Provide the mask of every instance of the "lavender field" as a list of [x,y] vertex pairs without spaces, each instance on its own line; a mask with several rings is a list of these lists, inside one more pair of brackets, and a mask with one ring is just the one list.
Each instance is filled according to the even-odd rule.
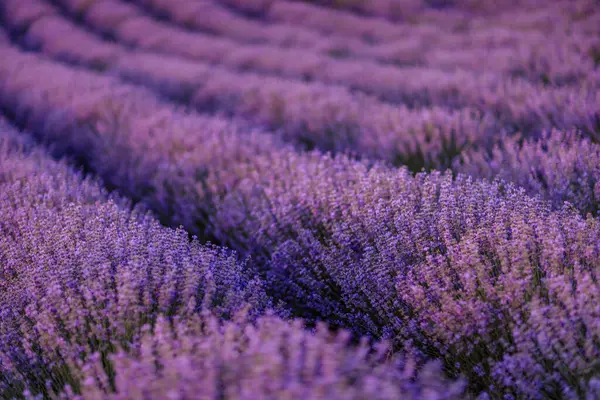
[[0,399],[104,400],[453,399],[600,399],[600,1],[591,0],[0,0]]

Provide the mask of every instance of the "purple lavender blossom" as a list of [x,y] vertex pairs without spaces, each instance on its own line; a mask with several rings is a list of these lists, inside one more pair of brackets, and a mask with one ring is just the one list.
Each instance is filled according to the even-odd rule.
[[[0,141],[0,389],[10,397],[116,398],[212,397],[223,398],[399,398],[592,398],[600,397],[598,279],[600,260],[600,222],[598,216],[600,13],[592,0],[559,1],[513,0],[509,2],[414,0],[399,3],[386,0],[306,4],[299,1],[178,1],[6,0],[1,5],[3,23],[9,30],[9,43],[0,43],[0,107],[9,120],[34,132],[35,139],[7,128]],[[51,159],[34,141],[50,145],[53,156],[66,156],[120,194],[109,194],[99,182]],[[384,338],[391,346],[371,345]]]
[[462,157],[461,165],[457,165],[456,169],[467,174],[492,180],[497,177],[524,187],[531,196],[539,195],[550,201],[555,208],[561,208],[566,201],[584,214],[589,213],[597,216],[600,209],[600,146],[588,138],[582,137],[581,133],[575,131],[567,132],[553,130],[538,140],[529,139],[522,142],[517,138],[505,138],[496,145],[490,153],[483,151],[466,152]]
[[107,193],[95,180],[82,177],[63,162],[56,162],[42,150],[15,138],[17,134],[2,123],[0,138],[0,278],[0,396],[4,398],[24,386],[46,393],[46,379],[53,389],[59,389],[66,383],[77,384],[76,362],[84,362],[93,353],[108,354],[116,344],[126,345],[138,337],[144,324],[154,324],[158,315],[185,316],[201,311],[228,318],[244,308],[256,317],[269,303],[261,284],[231,252],[212,246],[202,246],[196,240],[189,242],[187,232],[161,227],[156,220],[139,208],[131,208],[125,200]]
[[253,324],[243,320],[222,323],[210,315],[171,323],[164,319],[159,319],[153,329],[149,327],[134,348],[126,352],[122,351],[111,357],[115,372],[115,393],[106,390],[109,380],[98,356],[94,357],[83,367],[81,396],[66,396],[73,399],[133,399],[138,398],[159,399],[176,396],[180,398],[290,399],[302,397],[313,399],[421,399],[425,397],[437,399],[458,399],[463,397],[463,383],[444,380],[438,363],[430,363],[417,372],[413,361],[397,357],[389,358],[386,345],[380,345],[373,352],[364,340],[357,346],[350,346],[348,332],[333,334],[321,323],[312,334],[304,329],[302,321],[289,322],[270,316],[260,318]]
[[[397,348],[409,349],[418,358],[441,357],[452,373],[468,375],[471,390],[518,390],[501,373],[506,358],[517,355],[515,327],[528,320],[532,307],[554,305],[554,300],[545,296],[548,279],[568,276],[576,285],[600,259],[600,228],[596,219],[583,217],[568,208],[552,211],[548,204],[527,196],[524,190],[501,181],[491,183],[440,173],[411,175],[406,169],[393,170],[382,165],[357,162],[344,156],[330,157],[315,152],[300,154],[265,135],[243,133],[225,121],[184,114],[154,98],[144,90],[104,77],[6,49],[10,61],[0,68],[0,75],[10,77],[2,87],[3,103],[26,116],[27,123],[40,129],[48,140],[80,156],[107,181],[128,193],[137,194],[170,223],[182,223],[193,232],[203,229],[244,255],[250,255],[267,279],[268,288],[297,313],[309,318],[321,318],[359,333],[392,340]],[[584,378],[589,365],[581,364],[569,373],[575,378],[561,383],[551,371],[538,389],[552,394],[555,386],[563,383],[576,393],[586,393],[591,382]],[[576,343],[594,343],[597,337],[592,325],[586,325],[586,333]],[[533,359],[545,360],[535,346],[523,347]],[[51,82],[43,78],[49,75],[56,77]]]

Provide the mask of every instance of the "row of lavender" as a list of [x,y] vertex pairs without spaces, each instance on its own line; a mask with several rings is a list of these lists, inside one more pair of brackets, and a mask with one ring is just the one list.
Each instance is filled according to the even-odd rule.
[[455,399],[462,391],[461,383],[447,383],[439,376],[439,365],[427,365],[415,384],[414,362],[397,358],[389,360],[387,347],[382,343],[373,354],[364,340],[360,346],[349,347],[349,337],[345,332],[331,333],[321,324],[313,333],[304,329],[301,321],[287,321],[264,309],[270,304],[259,281],[226,250],[189,241],[186,232],[162,227],[154,218],[101,188],[98,182],[71,169],[65,162],[57,162],[0,119],[0,252],[2,284],[0,290],[0,396],[4,398],[45,396],[78,399],[199,398],[343,398],[421,398],[426,393],[437,393],[437,398]]
[[[321,150],[348,151],[361,156],[409,166],[413,169],[453,166],[454,170],[492,179],[496,176],[517,183],[533,195],[540,194],[559,208],[567,200],[583,213],[597,213],[600,194],[600,147],[578,133],[549,131],[553,126],[564,127],[597,124],[597,109],[574,94],[570,97],[589,108],[590,114],[582,119],[576,115],[582,109],[559,109],[563,115],[562,123],[552,114],[542,126],[550,132],[537,141],[535,136],[523,144],[502,134],[494,119],[468,109],[458,112],[449,112],[440,108],[413,110],[386,104],[369,97],[352,93],[342,88],[313,83],[303,83],[245,73],[237,73],[217,67],[149,53],[127,51],[125,47],[102,41],[61,17],[55,9],[43,3],[30,0],[20,3],[24,10],[43,10],[28,17],[9,21],[16,30],[27,29],[26,42],[39,47],[46,53],[72,61],[94,66],[101,59],[104,69],[108,67],[120,76],[155,87],[172,98],[183,100],[205,110],[210,109],[245,118],[279,132],[280,137],[301,147],[314,145]],[[593,129],[591,138],[597,138]]]
[[[325,0],[308,1],[304,0],[221,0],[229,6],[265,18],[270,22],[284,22],[325,33],[338,32],[348,36],[367,38],[378,42],[394,40],[405,35],[400,27],[411,25],[419,27],[427,27],[431,25],[441,25],[455,32],[472,26],[476,27],[499,23],[511,28],[522,29],[534,29],[549,32],[571,28],[577,23],[577,28],[590,32],[597,32],[598,15],[594,13],[596,4],[591,0],[540,2],[536,0],[510,0],[499,3],[494,1],[446,0],[343,0],[339,1]],[[365,17],[365,13],[377,15],[393,19],[394,9],[399,12],[405,10],[408,14],[393,23],[377,18]],[[351,13],[322,7],[326,2],[343,10],[359,10],[361,14]],[[472,9],[468,6],[480,6],[483,12]],[[179,4],[187,4],[186,0],[178,0]],[[164,0],[144,0],[160,3]],[[499,8],[495,11],[489,10],[490,6]],[[435,7],[436,3],[447,7]],[[379,8],[377,13],[371,12]]]
[[491,133],[493,124],[490,118],[482,119],[481,114],[471,109],[454,112],[438,108],[412,111],[403,106],[395,107],[364,95],[354,94],[342,87],[332,87],[317,83],[303,83],[249,73],[238,73],[216,66],[145,52],[130,52],[126,47],[100,40],[62,17],[50,6],[38,1],[30,0],[24,2],[19,0],[20,8],[32,10],[38,8],[45,13],[33,13],[31,19],[12,19],[8,21],[15,30],[27,30],[25,40],[27,44],[54,56],[95,67],[100,61],[103,69],[109,68],[123,77],[155,87],[168,96],[196,106],[203,110],[213,110],[248,119],[257,124],[279,131],[283,138],[302,147],[316,147],[325,151],[350,151],[361,156],[397,163],[413,164],[414,169],[448,166],[461,149],[479,142]]
[[294,51],[262,46],[244,46],[228,41],[217,41],[211,37],[188,33],[155,21],[129,5],[111,1],[107,3],[121,19],[98,20],[91,17],[85,20],[90,24],[113,35],[119,40],[139,48],[159,52],[164,52],[193,59],[199,59],[238,69],[244,67],[264,73],[272,73],[292,78],[310,77],[327,84],[341,84],[348,87],[363,90],[381,97],[413,105],[424,104],[436,104],[444,106],[471,106],[498,117],[508,129],[537,134],[540,130],[555,127],[562,129],[579,128],[591,135],[597,135],[598,118],[597,70],[591,69],[593,75],[571,87],[547,87],[520,79],[506,79],[496,74],[489,73],[477,75],[467,71],[445,72],[437,69],[384,67],[370,62],[339,61],[328,58],[314,57],[310,54],[295,54]]
[[[333,158],[314,153],[298,154],[268,134],[243,132],[226,120],[182,113],[172,106],[159,102],[147,91],[120,83],[115,79],[66,67],[5,47],[0,68],[2,104],[15,113],[15,118],[33,128],[63,151],[75,154],[108,182],[132,197],[143,200],[172,224],[183,223],[191,232],[208,232],[244,255],[253,255],[253,264],[264,276],[268,291],[298,314],[321,319],[373,337],[391,339],[396,347],[423,358],[442,358],[448,371],[468,376],[471,391],[534,397],[560,395],[573,398],[596,395],[599,328],[596,267],[600,261],[600,228],[597,218],[584,218],[569,208],[551,211],[546,204],[505,183],[477,181],[467,177],[436,173],[413,176],[404,169],[393,170],[378,164],[369,166],[342,156]],[[565,321],[578,329],[564,330]]]
[[[286,49],[271,46],[241,44],[227,39],[184,30],[155,20],[145,15],[136,7],[116,1],[101,2],[98,8],[76,8],[74,12],[86,14],[89,9],[91,17],[87,19],[87,23],[109,33],[125,43],[148,50],[182,56],[188,58],[216,63],[235,69],[250,69],[264,73],[275,74],[291,78],[315,80],[330,84],[340,84],[376,95],[391,101],[402,101],[412,105],[427,104],[442,104],[455,107],[463,105],[484,103],[500,109],[506,108],[499,97],[511,97],[517,100],[526,90],[544,89],[523,79],[504,79],[497,73],[483,71],[475,74],[467,70],[446,71],[436,68],[428,68],[384,66],[369,60],[340,60],[308,50]],[[542,75],[551,81],[564,82],[577,81],[591,73],[590,79],[584,79],[585,85],[593,86],[597,75],[591,60],[581,60],[575,53],[567,57],[554,58],[542,57],[539,61],[523,62],[532,69],[523,73],[527,75]],[[537,71],[538,67],[544,68],[567,68],[556,76],[548,76],[549,71]],[[72,10],[71,0],[60,1]],[[578,41],[586,44],[587,36]],[[478,57],[485,60],[485,52]],[[544,45],[541,49],[553,49]]]
[[[146,7],[169,18],[181,25],[220,35],[244,42],[259,42],[304,48],[338,57],[357,57],[404,65],[416,65],[450,69],[462,68],[467,70],[505,72],[529,77],[534,80],[549,79],[556,82],[568,82],[586,75],[593,67],[593,60],[589,53],[599,49],[600,42],[576,28],[573,32],[549,35],[536,31],[512,31],[502,26],[486,25],[472,28],[466,27],[464,33],[449,28],[448,17],[443,23],[414,25],[382,24],[381,20],[369,21],[368,28],[362,35],[375,35],[385,31],[394,41],[390,43],[370,44],[359,38],[346,35],[342,33],[359,33],[365,18],[353,17],[348,20],[333,17],[322,9],[300,4],[279,2],[274,5],[272,14],[276,20],[278,14],[283,14],[283,23],[267,24],[238,15],[211,1],[198,3],[185,1],[144,0]],[[308,18],[314,19],[325,12],[321,19],[327,22],[320,25],[327,30],[326,37],[300,25],[290,25]],[[71,11],[90,13],[92,18],[106,15],[107,5],[86,5],[85,9],[73,5],[72,0],[69,7]],[[548,46],[550,40],[553,44]]]

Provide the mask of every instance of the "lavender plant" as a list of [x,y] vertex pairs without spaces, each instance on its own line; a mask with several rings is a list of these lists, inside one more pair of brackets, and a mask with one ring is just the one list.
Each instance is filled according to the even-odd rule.
[[389,349],[384,342],[372,348],[365,339],[353,347],[348,332],[331,333],[323,323],[313,332],[306,330],[302,321],[287,322],[271,314],[255,319],[269,303],[258,280],[252,278],[231,252],[189,241],[184,231],[164,228],[139,208],[130,209],[128,203],[102,189],[97,182],[71,170],[64,162],[57,162],[0,120],[0,247],[0,397],[109,399],[163,398],[167,396],[214,398],[292,398],[299,395],[334,398],[419,398],[425,393],[438,399],[462,398],[464,383],[444,379],[437,363],[428,364],[417,375],[413,360],[389,360]]
[[[95,138],[76,151],[107,179],[130,193],[140,193],[135,186],[142,182],[150,189],[143,198],[171,221],[183,221],[192,231],[201,217],[213,236],[244,254],[251,255],[270,286],[268,290],[307,318],[322,318],[335,325],[352,329],[355,333],[392,339],[395,346],[425,359],[442,357],[447,372],[467,375],[472,392],[523,396],[525,384],[514,384],[510,377],[519,374],[509,363],[510,358],[531,360],[544,370],[527,383],[538,393],[549,396],[593,394],[597,335],[594,308],[576,307],[571,316],[581,322],[582,329],[570,332],[571,344],[555,343],[576,353],[581,345],[590,353],[578,363],[565,366],[535,343],[541,336],[554,337],[554,323],[538,328],[541,333],[523,338],[522,327],[534,323],[535,309],[554,309],[569,299],[567,286],[595,288],[595,268],[600,258],[600,228],[595,218],[585,218],[569,208],[551,211],[549,205],[502,181],[492,183],[439,173],[411,175],[406,169],[392,170],[384,166],[316,153],[300,154],[260,134],[224,133],[197,116],[186,116],[150,97],[149,93],[124,85],[100,86],[104,78],[8,50],[13,53],[9,63],[0,68],[1,75],[10,78],[2,89],[5,104],[16,110],[28,111],[28,123],[41,127],[49,140],[74,146],[86,137]],[[64,78],[50,82],[42,78],[48,75]]]
[[514,183],[523,188],[532,196],[539,195],[550,201],[554,208],[561,208],[566,201],[584,214],[589,213],[598,215],[600,204],[600,147],[588,138],[582,137],[581,133],[576,131],[566,132],[554,130],[544,135],[540,140],[512,138],[508,137],[498,142],[491,152],[481,151],[465,152],[454,168],[469,175],[492,180],[497,177]]
[[364,340],[358,347],[349,345],[349,336],[347,332],[330,333],[322,323],[313,334],[305,330],[301,321],[287,322],[271,316],[261,317],[253,324],[243,320],[223,323],[210,315],[184,321],[178,320],[172,323],[160,318],[153,329],[149,327],[135,347],[128,352],[121,351],[113,356],[116,379],[114,394],[107,390],[108,380],[98,357],[92,358],[82,369],[82,395],[66,396],[75,399],[130,399],[141,398],[158,399],[167,397],[219,399],[292,399],[300,397],[322,399],[420,399],[425,396],[432,399],[458,399],[464,396],[462,382],[449,382],[440,372],[439,364],[430,363],[417,372],[413,361],[394,357],[391,361],[386,355],[386,345],[381,345],[373,352]]
[[[2,124],[0,138],[0,314],[0,397],[10,398],[28,387],[29,393],[47,395],[52,391],[60,391],[65,383],[78,390],[77,363],[85,363],[93,353],[104,358],[119,345],[127,347],[141,335],[143,325],[155,323],[158,315],[183,317],[201,311],[227,318],[242,309],[247,308],[254,319],[269,303],[261,284],[231,252],[212,246],[202,246],[195,240],[190,242],[185,231],[165,228],[140,208],[131,208],[125,200],[109,194],[93,179],[85,178],[64,163],[55,161],[45,152],[22,140],[13,138],[17,135],[6,124]],[[106,374],[113,375],[110,364],[104,363]]]
[[[47,2],[6,0],[1,4],[4,21],[19,42],[50,56],[110,73],[99,74],[0,45],[0,105],[11,119],[35,131],[37,140],[53,144],[55,155],[67,155],[119,191],[155,211],[162,222],[227,246],[240,254],[188,240],[187,233],[162,227],[150,216],[102,190],[98,184],[41,155],[11,133],[0,158],[0,301],[0,368],[3,396],[86,398],[184,397],[198,395],[223,398],[331,397],[335,398],[460,397],[462,388],[425,369],[413,375],[411,366],[438,359],[449,377],[466,376],[468,393],[486,398],[598,398],[600,344],[597,267],[600,263],[600,222],[597,217],[598,63],[597,12],[591,0],[557,1],[540,6],[528,0],[497,14],[491,2],[427,2],[414,7],[403,22],[392,23],[354,13],[363,3],[351,6],[353,13],[283,1],[229,1],[222,5],[176,2],[188,19],[200,8],[225,10],[200,23],[214,30],[206,36],[152,18],[132,2],[69,0]],[[327,36],[303,48],[267,39],[268,28],[245,40],[239,35],[250,26],[267,27],[287,7],[298,10],[284,32],[315,30],[310,37]],[[301,321],[292,322],[261,312],[271,304],[264,291],[318,329],[308,332]],[[412,173],[405,167],[394,169],[374,158],[418,167],[451,165],[457,172]],[[140,82],[189,105],[176,106],[142,88],[124,83],[114,75]],[[399,361],[386,359],[392,353],[358,343],[361,336],[388,340]],[[307,147],[360,154],[363,159],[297,150],[307,137]],[[346,54],[326,54],[340,37],[351,37]],[[199,115],[189,111],[190,104],[227,115]],[[69,19],[75,17],[113,41],[104,40]],[[382,66],[389,57],[409,63],[411,67]],[[249,125],[279,129],[281,135],[250,129]],[[162,0],[139,2],[164,10]],[[340,336],[328,332],[318,321],[326,321]],[[144,386],[128,384],[134,375],[143,380]]]

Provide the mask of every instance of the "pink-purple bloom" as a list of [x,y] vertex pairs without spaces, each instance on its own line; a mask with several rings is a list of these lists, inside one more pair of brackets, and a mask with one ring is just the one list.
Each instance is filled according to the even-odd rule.
[[282,398],[351,399],[379,398],[594,399],[600,396],[600,322],[598,271],[600,263],[600,79],[600,14],[591,0],[559,1],[544,4],[531,0],[492,2],[422,0],[392,1],[191,0],[5,0],[0,6],[0,93],[0,330],[0,397],[36,399]]

